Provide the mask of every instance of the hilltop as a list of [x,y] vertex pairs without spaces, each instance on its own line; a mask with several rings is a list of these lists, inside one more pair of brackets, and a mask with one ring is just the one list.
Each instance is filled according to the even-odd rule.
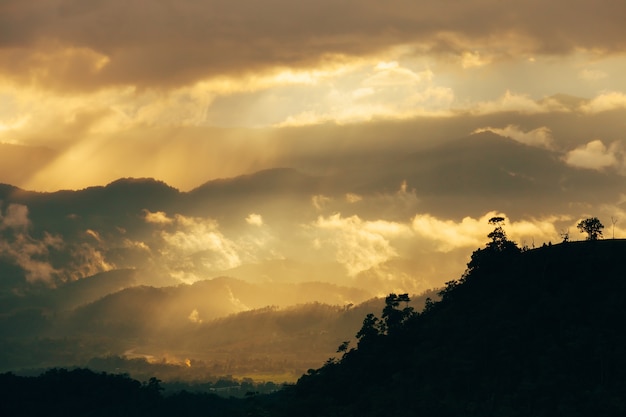
[[274,415],[287,415],[296,408],[301,416],[339,415],[343,416],[414,415],[445,416],[489,416],[624,415],[626,408],[623,393],[626,388],[626,336],[622,330],[626,319],[626,283],[624,279],[626,240],[607,240],[558,244],[524,252],[518,251],[488,253],[488,248],[475,252],[468,271],[460,280],[449,282],[441,293],[442,301],[429,303],[422,313],[403,316],[401,325],[389,326],[389,311],[386,319],[369,316],[364,325],[357,349],[347,351],[340,360],[330,361],[320,369],[311,371],[284,393],[279,404],[290,404],[274,411]]

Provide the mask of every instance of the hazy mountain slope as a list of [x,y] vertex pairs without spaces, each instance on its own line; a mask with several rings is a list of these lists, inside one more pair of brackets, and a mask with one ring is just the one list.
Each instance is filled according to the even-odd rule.
[[11,314],[20,309],[41,309],[51,311],[58,311],[71,310],[81,305],[93,302],[101,298],[137,284],[137,270],[114,270],[96,274],[76,281],[71,282],[57,288],[39,288],[18,296],[11,294],[0,295],[0,314]]
[[[360,289],[319,282],[293,283],[252,283],[225,277],[172,287],[134,286],[137,271],[111,271],[57,288],[7,300],[13,302],[12,306],[4,305],[5,311],[0,316],[0,345],[4,347],[0,360],[1,368],[7,370],[29,367],[64,366],[86,364],[91,358],[111,355],[154,360],[167,360],[180,366],[184,360],[204,361],[211,366],[226,359],[231,363],[245,363],[240,368],[243,373],[262,368],[276,372],[319,366],[335,349],[339,339],[350,337],[361,322],[362,311],[351,307],[372,298],[372,294]],[[208,368],[202,372],[234,373],[219,366],[212,370]],[[293,349],[288,365],[281,358],[287,349]],[[303,326],[300,330],[289,324],[295,321]],[[320,333],[326,335],[324,344],[318,341]],[[240,312],[241,316],[219,319]],[[184,367],[177,371],[184,378]]]
[[209,181],[190,191],[188,194],[195,197],[209,200],[217,197],[223,198],[227,194],[254,195],[272,193],[282,193],[291,195],[296,194],[303,193],[307,194],[319,190],[321,182],[319,178],[310,175],[306,175],[292,168],[274,168],[260,171],[249,175],[243,175],[232,178],[217,179]]
[[196,323],[209,321],[234,313],[269,306],[285,307],[304,303],[319,302],[348,301],[356,304],[372,297],[366,291],[324,283],[304,283],[298,284],[272,283],[254,284],[231,278],[221,277],[192,284],[157,288],[142,286],[125,289],[78,308],[71,315],[70,322],[87,332],[102,335],[112,330],[111,338],[116,335],[115,330],[106,328],[124,327],[136,335],[143,329],[155,327],[163,330],[176,327],[188,322]]
[[101,273],[79,280],[71,282],[64,286],[55,289],[51,294],[57,308],[69,310],[84,304],[90,303],[108,295],[115,293],[129,287],[137,286],[137,270],[114,270]]
[[[91,338],[78,339],[88,341],[96,338],[100,344],[118,350],[118,354],[89,358],[80,363],[93,369],[113,372],[122,370],[138,378],[158,377],[164,380],[198,380],[226,375],[279,381],[294,381],[309,368],[317,368],[329,358],[336,355],[336,349],[342,342],[351,340],[368,312],[380,310],[384,304],[384,299],[373,298],[360,304],[343,306],[323,304],[316,302],[281,308],[275,306],[246,311],[213,320],[204,321],[196,320],[150,328],[151,322],[133,332],[135,337],[127,337],[125,346],[112,336],[119,333],[119,329],[111,335],[111,340],[106,337],[107,329],[97,328]],[[436,298],[436,292],[432,291],[416,297],[412,304],[421,309],[427,296]]]

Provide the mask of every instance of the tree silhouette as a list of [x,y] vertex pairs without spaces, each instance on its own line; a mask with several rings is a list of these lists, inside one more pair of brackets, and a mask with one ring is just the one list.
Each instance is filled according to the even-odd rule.
[[491,218],[488,221],[489,224],[496,225],[501,226],[499,225],[504,225],[504,222],[505,218],[500,216],[495,216]]
[[373,313],[369,313],[364,320],[361,328],[356,336],[359,341],[359,346],[370,341],[380,334],[380,321]]
[[515,242],[508,239],[502,226],[504,223],[504,217],[492,217],[488,222],[496,228],[486,236],[492,240],[487,243],[485,248],[476,250],[472,255],[470,261],[467,265],[469,271],[488,265],[493,265],[501,263],[511,256],[518,255],[521,251]]
[[337,353],[346,352],[347,352],[350,342],[348,341],[343,341],[339,346],[337,349]]
[[496,226],[494,230],[486,236],[491,239],[487,246],[492,249],[499,251],[503,250],[512,242],[508,241],[505,231],[502,227],[505,219],[502,217],[497,216],[489,219],[488,223]]
[[[384,321],[384,327],[387,332],[392,332],[401,326],[409,318],[414,314],[413,308],[408,306],[410,299],[407,293],[403,294],[397,295],[395,293],[391,293],[385,300],[386,305],[383,310],[382,317]],[[402,309],[399,308],[401,302],[405,302],[405,307]]]
[[591,217],[593,218],[588,218],[580,221],[577,225],[577,227],[581,233],[587,233],[587,240],[593,241],[599,239],[597,238],[602,237],[602,230],[604,226],[597,217]]

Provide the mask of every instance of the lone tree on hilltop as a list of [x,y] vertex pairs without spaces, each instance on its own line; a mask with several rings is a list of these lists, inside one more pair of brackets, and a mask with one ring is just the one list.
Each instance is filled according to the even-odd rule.
[[497,216],[489,219],[488,223],[497,227],[491,232],[486,236],[492,240],[486,245],[490,248],[500,252],[506,249],[512,242],[508,240],[505,232],[502,227],[506,218]]
[[597,217],[592,217],[580,221],[577,225],[577,227],[581,233],[587,233],[587,240],[593,241],[598,239],[598,238],[602,237],[602,230],[604,226]]

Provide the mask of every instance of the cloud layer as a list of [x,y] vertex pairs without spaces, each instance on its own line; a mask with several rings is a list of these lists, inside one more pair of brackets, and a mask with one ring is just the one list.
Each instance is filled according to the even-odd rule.
[[4,2],[2,6],[2,72],[18,82],[26,83],[35,82],[53,88],[89,89],[114,85],[185,85],[209,76],[257,71],[278,66],[291,67],[316,66],[325,61],[336,61],[346,57],[368,56],[401,45],[443,53],[460,53],[467,63],[480,63],[477,52],[467,51],[468,46],[477,43],[489,45],[486,55],[567,53],[580,48],[608,53],[623,52],[626,38],[621,19],[625,5],[614,1],[591,2],[584,0],[546,3],[536,1],[436,2],[395,0],[382,6],[376,2],[317,2],[313,4],[274,0],[254,2],[231,1],[226,3],[217,1],[197,2],[190,0],[153,3],[138,0],[82,3],[69,0],[56,1]]

